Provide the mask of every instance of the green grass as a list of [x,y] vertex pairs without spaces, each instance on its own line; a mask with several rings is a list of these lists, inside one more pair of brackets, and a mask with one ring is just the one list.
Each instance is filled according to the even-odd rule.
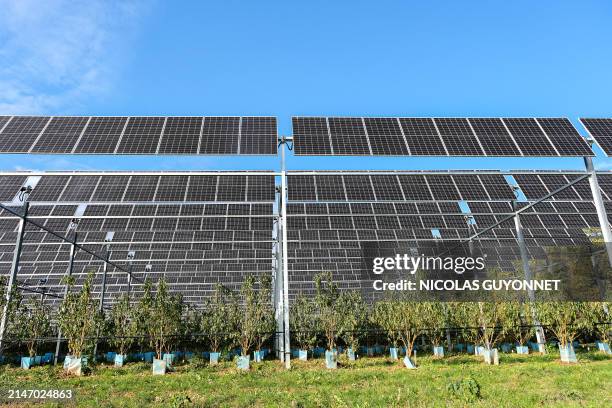
[[334,371],[326,370],[322,359],[306,362],[294,361],[292,370],[286,372],[279,361],[254,363],[250,372],[238,372],[230,361],[213,368],[201,362],[177,366],[175,371],[165,376],[152,376],[150,364],[134,363],[119,369],[103,365],[94,368],[90,375],[82,377],[66,377],[58,367],[37,367],[28,371],[13,367],[0,368],[0,388],[72,389],[75,393],[77,405],[90,407],[195,406],[327,407],[440,406],[518,407],[547,406],[612,406],[612,358],[594,352],[578,354],[579,363],[575,365],[561,365],[557,355],[536,355],[524,356],[500,354],[500,366],[487,366],[477,356],[459,355],[436,360],[430,357],[418,358],[418,370],[407,370],[398,363],[382,358],[364,358],[354,363],[341,359],[341,367]]

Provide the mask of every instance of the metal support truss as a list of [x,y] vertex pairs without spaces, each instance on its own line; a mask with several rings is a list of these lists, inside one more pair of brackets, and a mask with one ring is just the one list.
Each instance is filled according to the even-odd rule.
[[606,212],[597,177],[591,157],[585,157],[584,159],[586,168],[588,173],[589,183],[600,226],[605,247],[607,252],[609,265],[612,266],[612,233]]
[[16,286],[17,275],[19,268],[23,240],[29,208],[28,196],[30,192],[25,192],[23,196],[24,198],[24,202],[22,208],[22,213],[18,228],[18,235],[14,253],[8,282],[6,288],[5,301],[0,322],[0,356],[2,353],[5,333],[7,328],[10,308],[11,306],[13,291]]

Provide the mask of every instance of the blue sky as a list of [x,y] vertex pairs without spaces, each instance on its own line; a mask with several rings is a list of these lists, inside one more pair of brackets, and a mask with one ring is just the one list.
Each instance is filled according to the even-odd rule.
[[[68,1],[0,0],[0,113],[5,114],[116,115],[277,115],[281,134],[291,134],[291,115],[406,116],[567,116],[575,122],[579,116],[612,116],[612,3],[605,1],[462,1],[413,2],[409,1],[319,1],[297,2],[277,1],[169,2],[129,1],[118,3],[100,0]],[[147,157],[1,156],[1,170],[146,169],[278,169],[277,158]],[[328,158],[289,158],[289,169],[488,169],[583,168],[581,159],[558,159]],[[608,170],[612,165],[598,149],[597,165]]]

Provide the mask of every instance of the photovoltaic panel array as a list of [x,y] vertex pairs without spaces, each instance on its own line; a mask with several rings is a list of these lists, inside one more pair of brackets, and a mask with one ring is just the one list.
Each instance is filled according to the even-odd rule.
[[315,175],[303,174],[288,174],[288,197],[290,201],[413,201],[448,200],[511,200],[515,198],[514,193],[502,174],[489,173],[483,174],[449,174],[442,172],[438,174],[421,174],[417,172],[402,172],[383,174],[349,174],[319,172]]
[[612,156],[612,118],[581,118],[580,120],[591,136],[595,141],[608,156]]
[[[63,235],[68,235],[71,221],[78,217],[78,242],[102,255],[107,231],[115,232],[110,247],[110,260],[125,267],[128,251],[136,251],[133,270],[137,277],[147,277],[154,281],[164,276],[172,290],[182,293],[188,301],[199,303],[213,292],[216,282],[237,290],[247,274],[270,274],[273,266],[275,181],[274,174],[251,172],[244,174],[236,172],[232,174],[89,173],[62,173],[31,176],[27,173],[0,175],[0,201],[13,207],[19,205],[15,199],[22,185],[34,185],[30,200],[29,219]],[[41,279],[46,279],[45,286],[62,294],[61,279],[67,270],[70,246],[52,235],[32,225],[28,225],[24,238],[19,275],[20,282],[36,286]],[[0,211],[0,276],[9,273],[17,237],[18,219],[5,211]],[[102,262],[81,251],[77,251],[74,273],[79,283],[91,269],[98,271],[93,290],[99,294]],[[109,301],[126,289],[126,273],[110,268],[107,280],[107,294]],[[146,264],[153,266],[145,275]],[[136,296],[140,288],[132,286]]]
[[[300,294],[314,294],[313,278],[317,273],[330,271],[341,289],[361,290],[367,300],[377,300],[371,285],[369,257],[400,253],[436,255],[450,243],[458,243],[513,214],[511,202],[517,199],[511,186],[513,177],[528,201],[518,201],[520,208],[572,181],[585,173],[515,172],[509,175],[493,172],[409,172],[288,172],[288,256],[290,275],[290,297]],[[583,180],[556,197],[534,207],[521,215],[529,257],[535,260],[547,260],[547,247],[591,245],[586,228],[597,228],[599,223],[587,181]],[[514,222],[510,220],[490,230],[474,240],[474,247],[486,255],[486,266],[515,274],[521,263]],[[612,176],[602,173],[599,178],[605,200],[612,196]],[[612,214],[612,202],[607,210]]]
[[271,117],[70,117],[7,116],[0,116],[0,153],[106,154],[171,155],[276,155],[278,138],[276,118]]
[[493,157],[504,156],[568,157],[594,155],[585,139],[581,137],[568,119],[564,118],[371,118],[349,117],[292,117],[295,155],[408,156],[489,156]]

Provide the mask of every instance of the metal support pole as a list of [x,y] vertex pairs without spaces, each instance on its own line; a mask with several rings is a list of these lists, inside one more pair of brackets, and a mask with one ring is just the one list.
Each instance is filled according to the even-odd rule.
[[591,157],[585,157],[584,159],[587,172],[589,173],[589,183],[600,226],[605,247],[608,257],[609,266],[612,266],[612,232],[610,228],[608,219],[596,174]]
[[[520,219],[520,214],[516,212],[514,219],[516,234],[520,252],[524,274],[526,280],[532,280],[533,278],[529,262],[529,258],[523,232],[522,225]],[[543,328],[537,316],[534,303],[535,303],[535,293],[531,288],[528,292],[528,295],[532,317],[533,324],[536,329],[536,339],[537,337],[539,351],[544,354],[546,353],[545,344],[545,336]],[[512,201],[513,211],[516,211],[516,201]]]
[[131,284],[132,278],[132,272],[133,268],[132,261],[131,259],[129,262],[127,281],[127,297],[128,305],[130,305]]
[[[70,278],[72,275],[74,267],[74,260],[76,253],[77,232],[75,231],[73,235],[73,239],[70,248],[70,252],[69,265],[66,274],[66,278]],[[61,330],[58,324],[58,333],[56,343],[56,349],[54,359],[54,365],[57,365],[58,361],[61,343],[62,334]],[[64,287],[64,299],[67,298],[69,286],[67,281]]]
[[29,203],[26,196],[23,206],[23,213],[20,219],[18,229],[18,235],[13,257],[9,279],[6,289],[5,298],[5,302],[0,323],[0,356],[2,353],[5,333],[8,322],[8,317],[9,309],[12,299],[13,291],[16,283],[19,266],[25,228],[29,207]]
[[282,261],[283,283],[283,306],[284,328],[284,362],[287,369],[291,368],[290,326],[289,315],[289,306],[288,291],[289,293],[288,260],[287,229],[287,181],[285,155],[286,146],[284,146],[285,140],[281,144],[281,213],[280,219],[281,223],[282,245]]
[[[102,314],[103,312],[105,296],[106,286],[106,281],[108,265],[108,261],[110,257],[110,251],[109,246],[107,243],[105,246],[105,258],[106,260],[103,265],[103,271],[101,291],[100,297],[99,308],[99,313]],[[94,361],[96,361],[99,338],[99,327],[96,336],[96,340],[94,348],[93,357]]]
[[284,324],[282,285],[283,280],[281,271],[282,257],[280,247],[280,220],[277,219],[276,228],[275,262],[274,289],[274,298],[276,325],[275,345],[277,356],[280,360],[284,362],[284,350],[283,346]]

